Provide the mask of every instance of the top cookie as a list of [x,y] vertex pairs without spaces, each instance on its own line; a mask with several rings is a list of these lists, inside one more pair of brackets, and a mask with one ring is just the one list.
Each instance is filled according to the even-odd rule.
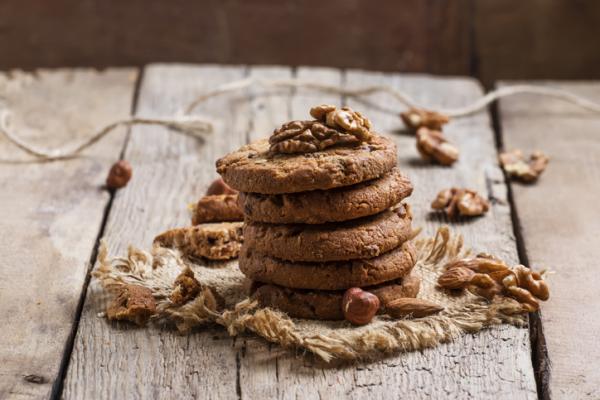
[[397,163],[396,146],[390,139],[373,134],[370,142],[350,147],[331,147],[321,151],[301,154],[273,154],[269,152],[269,141],[265,139],[247,145],[225,156],[217,161],[217,171],[230,186],[242,192],[269,194],[292,193],[315,190],[322,190],[351,185],[379,177],[391,170]]

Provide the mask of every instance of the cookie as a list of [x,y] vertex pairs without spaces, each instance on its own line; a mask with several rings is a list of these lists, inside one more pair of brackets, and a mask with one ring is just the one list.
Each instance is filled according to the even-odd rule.
[[333,147],[313,153],[295,154],[269,154],[269,141],[265,139],[247,145],[225,156],[217,161],[217,171],[228,185],[242,192],[270,194],[292,193],[316,190],[324,190],[351,185],[380,177],[392,169],[397,163],[396,146],[390,139],[380,136],[374,135],[370,143],[363,143],[357,146],[347,147]]
[[288,194],[268,195],[253,193],[240,193],[239,198],[239,204],[247,218],[254,221],[270,223],[295,223],[318,224],[329,222],[345,221],[375,214],[391,207],[410,195],[413,189],[411,181],[396,168],[379,178],[354,185],[325,191],[321,190]]
[[218,222],[243,221],[244,216],[238,204],[238,194],[221,194],[219,195],[209,195],[202,197],[194,207],[192,218],[192,224],[196,225],[204,223]]
[[290,288],[324,290],[341,290],[353,287],[360,287],[376,285],[384,282],[401,278],[409,274],[414,265],[416,256],[414,246],[408,242],[378,257],[366,259],[321,263],[288,262],[260,254],[243,245],[240,253],[239,264],[240,269],[246,276],[254,281],[278,285]]
[[224,260],[234,258],[238,256],[243,240],[243,234],[242,230],[243,222],[225,222],[223,223],[203,224],[194,226],[174,229],[165,232],[159,235],[154,239],[154,243],[161,246],[180,250],[185,255],[191,257],[204,257],[213,260]]
[[[327,320],[343,320],[342,305],[342,298],[345,291],[323,291],[292,289],[275,285],[254,283],[251,296],[257,300],[261,306],[274,308],[287,313],[290,317],[297,318]],[[420,288],[420,278],[409,274],[406,278],[371,287],[365,287],[364,289],[376,295],[380,298],[381,305],[380,312],[382,312],[384,304],[392,298],[408,297],[413,298],[417,296]]]
[[294,261],[321,262],[359,259],[376,257],[395,248],[409,239],[411,234],[411,215],[407,205],[402,204],[392,210],[387,210],[376,215],[339,223],[330,223],[318,225],[304,225],[300,224],[280,225],[246,221],[244,229],[245,246],[257,252],[283,260]]

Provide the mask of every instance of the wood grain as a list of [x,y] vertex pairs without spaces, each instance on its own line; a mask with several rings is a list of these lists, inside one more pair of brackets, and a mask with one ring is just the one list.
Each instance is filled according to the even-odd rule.
[[[96,314],[105,309],[106,299],[99,295],[99,290],[94,282],[88,292],[65,383],[63,395],[65,399],[98,398],[132,399],[163,398],[236,398],[236,350],[232,348],[233,342],[226,332],[216,329],[208,329],[189,336],[181,336],[169,329],[136,329],[124,323],[111,324]],[[214,163],[217,157],[244,144],[249,125],[247,103],[234,96],[211,99],[197,108],[197,113],[214,118],[215,132],[203,142],[157,127],[142,126],[133,128],[125,155],[134,168],[134,178],[126,188],[117,194],[107,222],[105,236],[111,255],[119,255],[125,253],[129,244],[142,248],[149,248],[155,235],[167,229],[191,224],[187,205],[201,196],[216,175]],[[136,111],[137,115],[154,116],[173,115],[188,104],[195,96],[223,83],[243,78],[247,74],[244,67],[164,65],[154,65],[146,68]]]
[[[598,261],[600,257],[598,242],[600,235],[600,209],[597,202],[600,197],[600,166],[598,159],[600,152],[600,120],[598,116],[556,100],[523,95],[500,100],[500,120],[504,145],[506,149],[520,148],[527,152],[539,148],[552,158],[546,171],[536,185],[513,184],[512,189],[524,244],[525,255],[532,267],[549,269],[556,272],[550,276],[551,298],[542,308],[541,317],[550,366],[549,380],[542,382],[552,399],[600,399],[600,372],[597,367],[600,362],[600,347],[596,335],[600,328],[600,319],[596,317],[600,308],[598,281]],[[535,82],[561,88],[600,102],[600,84],[596,82],[566,83],[553,82]],[[548,360],[541,355],[542,367],[548,367]]]
[[[0,243],[0,313],[3,331],[0,338],[0,399],[48,398],[57,380],[70,335],[91,258],[110,196],[102,187],[111,164],[118,158],[125,140],[125,131],[119,128],[80,158],[52,163],[24,162],[28,158],[4,139],[0,141],[0,230],[3,234]],[[16,71],[0,74],[0,89],[3,105],[13,111],[13,131],[28,141],[42,147],[55,147],[81,140],[106,124],[129,116],[137,74],[135,69],[111,69],[104,71],[78,69],[70,70],[38,71],[34,75]]]
[[[455,342],[422,352],[401,355],[370,364],[324,366],[309,357],[291,354],[254,337],[242,336],[233,341],[219,329],[203,330],[184,338],[169,330],[135,329],[123,324],[109,324],[95,315],[106,304],[93,285],[88,294],[63,393],[65,398],[167,398],[171,397],[254,398],[385,398],[390,397],[417,398],[536,398],[527,330],[504,326],[461,338]],[[126,156],[134,165],[139,177],[117,196],[107,224],[106,235],[112,255],[123,253],[128,243],[147,248],[155,234],[164,229],[189,223],[185,204],[201,194],[214,176],[214,159],[248,140],[267,135],[279,124],[290,118],[306,118],[311,105],[324,102],[341,103],[344,99],[301,89],[265,94],[251,88],[249,103],[243,94],[219,98],[201,106],[198,112],[216,119],[218,131],[203,144],[154,128],[143,127],[133,129]],[[512,262],[517,259],[503,177],[496,164],[493,138],[487,115],[482,114],[452,123],[448,128],[448,135],[461,146],[464,156],[454,169],[428,167],[418,160],[413,138],[397,132],[401,124],[397,117],[351,101],[352,105],[366,112],[380,131],[393,136],[399,145],[401,165],[413,179],[417,189],[411,201],[415,207],[417,224],[424,224],[429,233],[446,220],[428,214],[428,204],[437,190],[452,184],[470,186],[496,199],[497,203],[485,218],[458,224],[455,228],[465,234],[467,242],[478,249],[491,251]],[[295,76],[325,83],[358,86],[369,84],[387,84],[406,90],[422,102],[451,107],[463,104],[481,94],[481,88],[469,79],[437,79],[424,76],[388,75],[351,71],[346,74],[334,69],[299,68],[296,72],[285,68],[231,68],[157,65],[147,68],[140,95],[138,113],[161,114],[172,113],[187,103],[192,96],[218,84],[243,76],[280,77]],[[388,97],[372,97],[377,103],[394,108]]]

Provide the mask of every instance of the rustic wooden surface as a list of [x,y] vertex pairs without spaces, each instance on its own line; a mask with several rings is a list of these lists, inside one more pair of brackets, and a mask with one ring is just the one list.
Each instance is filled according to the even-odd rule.
[[[155,398],[184,397],[241,398],[272,397],[283,398],[390,397],[420,398],[453,396],[460,398],[536,398],[536,392],[527,330],[504,325],[431,350],[391,357],[376,363],[327,367],[308,357],[296,356],[253,337],[230,338],[221,330],[211,329],[182,337],[169,330],[136,329],[124,324],[110,324],[96,315],[106,304],[93,283],[88,293],[64,386],[63,398]],[[109,214],[105,235],[111,254],[123,253],[128,243],[148,248],[155,234],[165,229],[187,224],[189,220],[186,204],[200,196],[213,178],[215,159],[252,138],[268,135],[275,126],[290,118],[307,118],[309,106],[325,101],[341,103],[343,99],[300,89],[293,91],[281,90],[266,97],[253,88],[248,102],[242,94],[214,99],[198,108],[197,113],[215,118],[218,130],[202,144],[158,127],[135,127],[124,156],[134,165],[135,177],[127,188],[118,193]],[[510,261],[517,261],[516,250],[503,178],[496,165],[493,135],[486,113],[451,123],[448,135],[462,146],[463,158],[454,169],[430,167],[418,161],[413,138],[396,131],[401,125],[399,117],[348,101],[367,112],[379,130],[396,138],[399,146],[400,164],[414,180],[417,189],[410,202],[415,206],[417,224],[423,224],[429,233],[444,220],[428,214],[428,204],[438,190],[453,184],[470,186],[494,198],[496,203],[486,218],[459,224],[456,229],[464,234],[468,243],[481,250],[491,251]],[[246,76],[281,77],[295,76],[321,82],[359,86],[369,83],[385,83],[408,91],[424,103],[449,106],[460,105],[481,95],[481,88],[469,79],[437,79],[424,76],[388,75],[328,69],[261,68],[161,65],[146,68],[136,110],[139,115],[161,115],[172,113],[186,105],[194,96],[216,85]],[[389,98],[374,96],[373,100],[392,108]]]
[[[124,130],[119,130],[103,140],[90,152],[75,160],[47,163],[25,163],[20,161],[30,159],[5,140],[0,138],[0,229],[2,236],[0,243],[0,317],[2,324],[0,339],[0,399],[48,398],[56,381],[60,382],[60,370],[88,269],[89,261],[95,247],[110,194],[101,188],[108,168],[118,157],[125,139]],[[8,106],[13,112],[14,129],[27,140],[42,147],[53,147],[89,136],[94,130],[113,120],[129,117],[137,73],[134,69],[111,69],[101,72],[90,70],[67,70],[39,71],[35,75],[16,72],[0,74],[1,107]]]
[[[505,149],[520,148],[526,151],[541,149],[552,158],[548,168],[536,185],[511,184],[527,259],[533,267],[550,269],[556,273],[550,277],[552,299],[544,305],[541,316],[550,369],[545,385],[552,399],[600,399],[600,347],[596,335],[600,331],[598,273],[600,225],[600,209],[597,202],[600,197],[600,167],[598,160],[600,153],[600,119],[597,114],[592,114],[556,100],[531,96],[510,97],[501,101],[499,110],[502,135]],[[600,102],[600,84],[589,82],[573,83],[541,82],[545,84],[562,88]]]

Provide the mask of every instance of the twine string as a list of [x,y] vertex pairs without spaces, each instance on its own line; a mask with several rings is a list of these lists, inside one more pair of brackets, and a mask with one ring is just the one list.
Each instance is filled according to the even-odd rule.
[[531,94],[558,99],[594,113],[600,113],[600,104],[578,95],[558,88],[529,85],[518,85],[506,86],[492,91],[483,96],[472,103],[462,107],[446,109],[420,104],[404,92],[382,85],[375,85],[358,88],[348,88],[296,79],[274,79],[246,78],[221,85],[197,97],[181,112],[172,117],[158,118],[133,117],[108,124],[80,143],[70,148],[64,147],[53,149],[40,148],[25,141],[16,133],[11,130],[10,121],[11,112],[7,109],[0,110],[0,134],[13,144],[25,152],[39,159],[48,161],[72,158],[84,150],[92,146],[116,128],[121,126],[144,125],[154,125],[167,127],[180,133],[200,139],[213,131],[213,123],[207,119],[190,115],[199,105],[208,100],[222,95],[246,89],[254,85],[266,88],[301,88],[350,97],[357,98],[379,93],[384,93],[390,95],[406,108],[412,108],[431,109],[453,118],[458,118],[471,115],[484,109],[493,102],[501,98],[521,94]]

